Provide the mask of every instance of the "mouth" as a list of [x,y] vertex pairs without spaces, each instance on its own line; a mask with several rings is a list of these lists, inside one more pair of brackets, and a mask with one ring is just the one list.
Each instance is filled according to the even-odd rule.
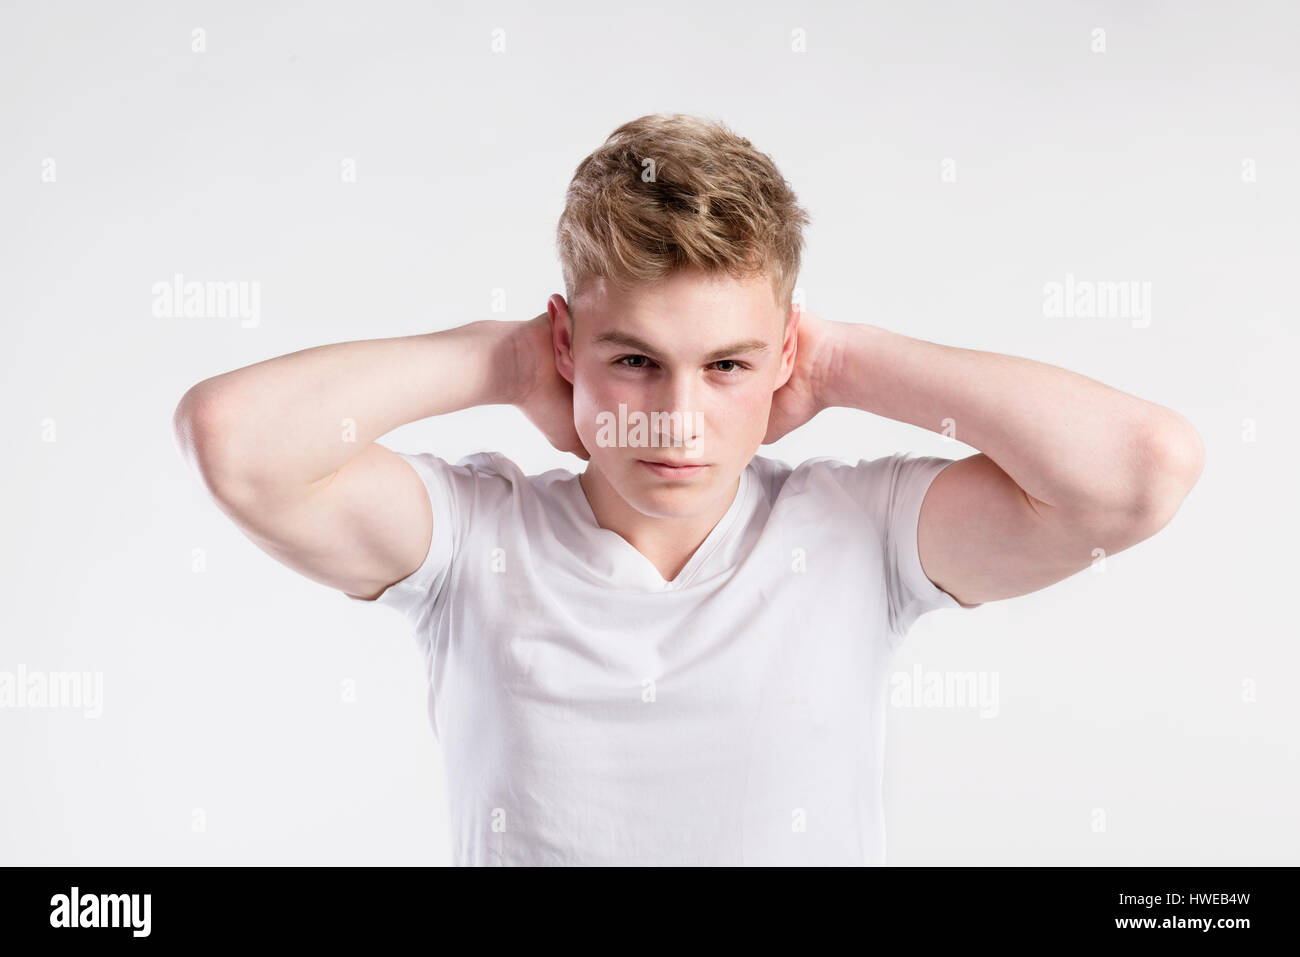
[[642,465],[658,476],[672,478],[684,478],[698,474],[710,466],[704,464],[680,462],[676,462],[669,460],[636,460]]

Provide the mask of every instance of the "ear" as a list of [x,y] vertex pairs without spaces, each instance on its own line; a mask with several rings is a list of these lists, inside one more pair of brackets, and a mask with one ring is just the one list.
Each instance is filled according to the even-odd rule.
[[792,302],[787,316],[785,337],[783,341],[781,361],[776,388],[781,388],[787,383],[795,367],[797,359],[797,348],[800,316],[799,307]]
[[563,296],[557,293],[550,297],[547,306],[550,318],[555,366],[560,375],[572,385],[574,381],[573,340],[573,318]]

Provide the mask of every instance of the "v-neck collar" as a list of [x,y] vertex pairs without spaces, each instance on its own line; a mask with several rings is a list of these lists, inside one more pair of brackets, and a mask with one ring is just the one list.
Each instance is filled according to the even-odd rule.
[[736,493],[726,511],[676,576],[670,581],[663,578],[654,563],[617,532],[600,526],[576,474],[567,483],[579,518],[586,526],[587,534],[600,546],[590,558],[593,568],[611,587],[650,592],[662,592],[682,589],[696,580],[749,503],[754,479],[749,464],[741,472]]

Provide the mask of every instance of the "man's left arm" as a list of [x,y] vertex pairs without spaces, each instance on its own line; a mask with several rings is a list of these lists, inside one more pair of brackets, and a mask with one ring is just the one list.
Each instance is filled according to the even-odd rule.
[[931,581],[967,606],[1034,592],[1089,567],[1098,548],[1111,555],[1150,537],[1168,523],[1202,472],[1205,451],[1195,428],[1178,413],[1058,367],[1023,358],[937,344],[867,325],[832,322],[814,317],[818,357],[815,387],[819,405],[852,407],[941,433],[950,422],[957,438],[980,452],[951,464],[933,479],[921,508],[917,537],[922,567]]

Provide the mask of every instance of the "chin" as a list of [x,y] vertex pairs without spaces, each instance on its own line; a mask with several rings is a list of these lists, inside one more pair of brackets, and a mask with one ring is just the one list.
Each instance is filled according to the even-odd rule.
[[699,514],[706,498],[697,490],[688,492],[680,489],[666,490],[654,489],[648,490],[642,489],[634,498],[630,497],[626,499],[636,510],[646,516],[662,519],[683,519]]
[[717,464],[710,464],[692,477],[666,478],[657,475],[634,458],[621,466],[620,472],[622,479],[619,490],[627,502],[644,514],[664,518],[688,517],[700,511],[717,493],[719,472]]

